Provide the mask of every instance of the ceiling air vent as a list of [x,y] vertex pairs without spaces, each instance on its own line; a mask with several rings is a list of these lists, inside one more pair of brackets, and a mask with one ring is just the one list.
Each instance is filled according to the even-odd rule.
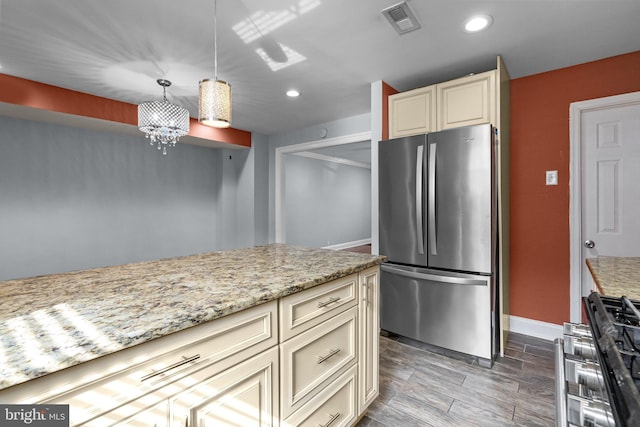
[[417,20],[406,1],[405,1],[384,9],[381,13],[385,16],[395,30],[401,35],[420,28],[420,25]]

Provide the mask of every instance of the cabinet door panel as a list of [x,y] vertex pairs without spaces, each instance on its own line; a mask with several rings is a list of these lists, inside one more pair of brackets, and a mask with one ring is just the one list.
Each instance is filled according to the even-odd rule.
[[436,123],[436,99],[435,86],[430,86],[395,94],[389,97],[389,139],[412,135],[421,134],[434,131]]
[[458,79],[437,85],[438,123],[438,130],[485,123],[495,123],[496,96],[495,91],[495,71],[487,72]]
[[192,379],[194,386],[170,399],[171,427],[199,427],[228,426],[241,427],[249,426],[264,427],[278,425],[278,348],[275,347],[221,373],[202,371]]
[[379,321],[379,267],[373,267],[359,273],[360,293],[359,330],[359,381],[358,393],[359,411],[363,412],[379,394],[379,334],[380,330]]

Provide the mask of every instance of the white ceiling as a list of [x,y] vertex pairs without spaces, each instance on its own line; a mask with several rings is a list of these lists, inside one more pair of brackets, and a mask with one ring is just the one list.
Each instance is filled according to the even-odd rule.
[[[423,28],[400,37],[379,12],[398,0],[218,0],[218,77],[231,83],[233,90],[233,127],[269,135],[370,111],[370,83],[382,79],[400,91],[494,68],[497,54],[502,56],[512,79],[640,49],[640,0],[495,0],[408,0]],[[194,118],[197,114],[197,81],[214,77],[213,20],[213,0],[0,0],[0,72],[70,89],[137,104],[148,99],[160,99],[162,91],[154,80],[165,77],[173,82],[168,99],[187,107]],[[479,12],[493,16],[493,25],[484,33],[468,34],[461,29],[466,18]],[[257,51],[263,47],[281,68],[274,71]],[[303,94],[297,99],[286,98],[285,91],[293,86]]]

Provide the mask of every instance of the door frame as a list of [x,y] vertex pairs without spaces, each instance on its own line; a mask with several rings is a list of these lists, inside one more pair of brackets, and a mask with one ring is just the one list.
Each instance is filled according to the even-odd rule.
[[367,131],[359,133],[353,134],[319,140],[303,143],[279,147],[275,148],[275,243],[286,243],[286,183],[285,160],[285,155],[290,154],[334,146],[371,140],[371,131]]
[[570,322],[582,323],[581,297],[582,293],[581,281],[582,263],[582,179],[582,153],[583,149],[582,130],[582,114],[590,111],[631,105],[640,103],[640,92],[633,92],[628,94],[617,95],[577,102],[570,103],[570,212],[569,216],[570,238]]

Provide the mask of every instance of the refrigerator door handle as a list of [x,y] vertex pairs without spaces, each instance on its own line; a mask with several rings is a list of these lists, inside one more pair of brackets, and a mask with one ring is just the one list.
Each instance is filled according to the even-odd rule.
[[488,286],[488,280],[484,279],[478,279],[464,278],[441,275],[425,273],[397,268],[386,264],[382,264],[381,269],[390,273],[415,279],[449,283],[454,284],[465,285]]
[[415,194],[416,212],[416,220],[418,240],[418,254],[424,254],[423,220],[423,169],[423,155],[424,149],[423,145],[417,146],[416,175],[416,190]]
[[434,142],[429,145],[428,192],[428,226],[429,244],[431,255],[437,255],[436,217],[436,156],[437,144]]

